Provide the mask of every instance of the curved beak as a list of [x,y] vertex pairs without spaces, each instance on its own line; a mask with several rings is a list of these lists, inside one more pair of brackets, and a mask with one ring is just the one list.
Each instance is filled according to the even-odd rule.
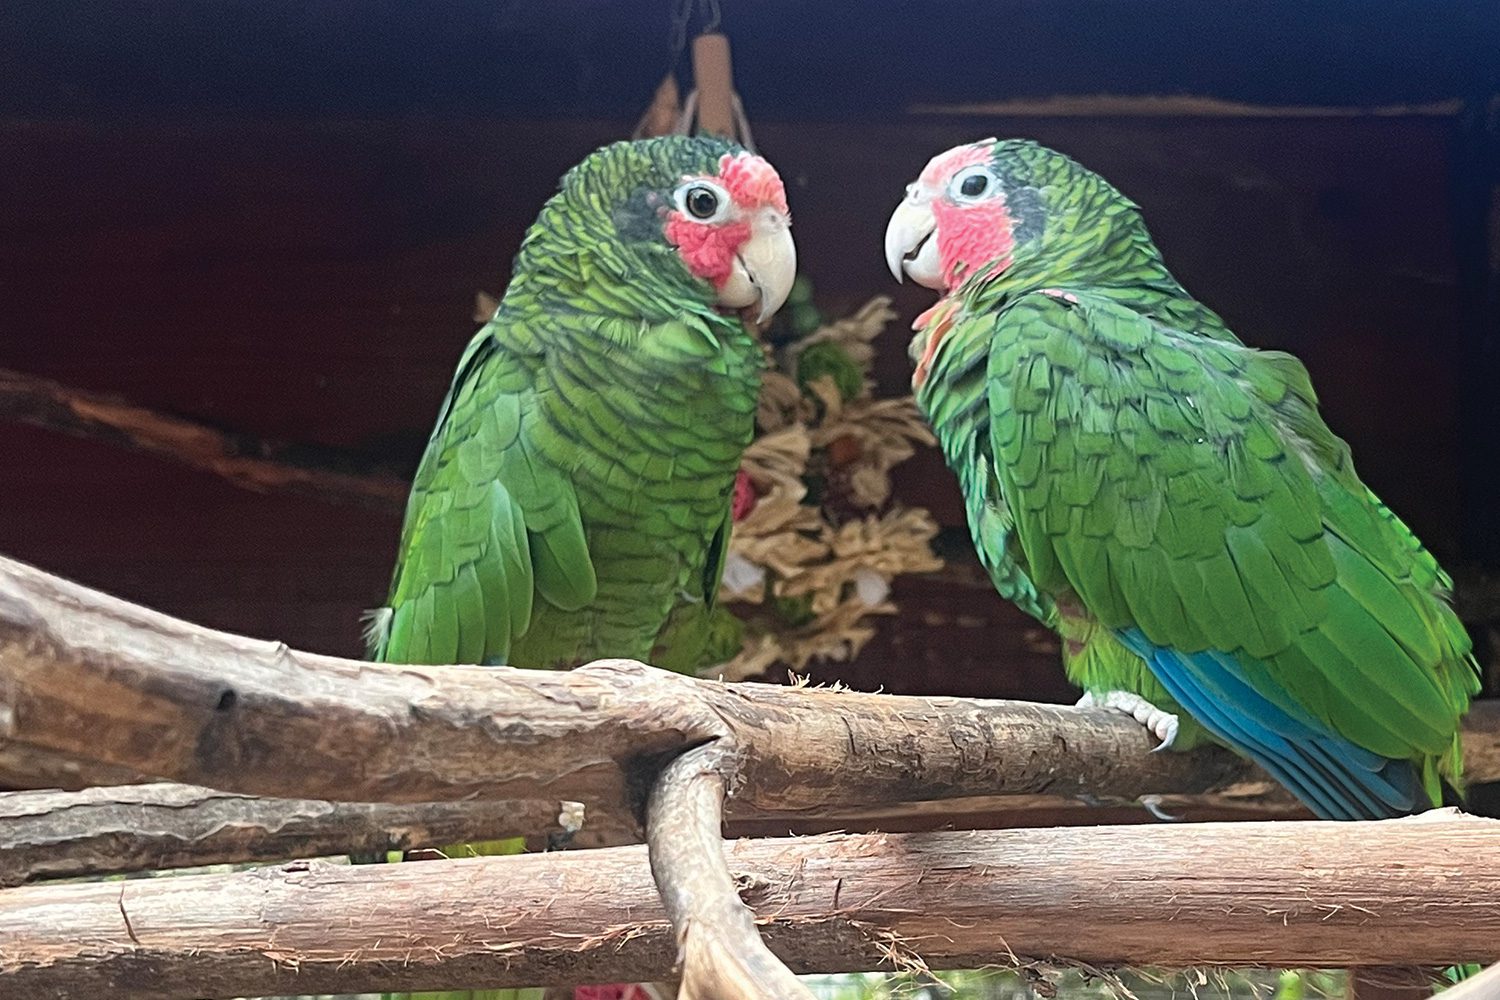
[[755,321],[758,325],[776,313],[789,296],[796,274],[796,250],[786,216],[775,212],[765,212],[754,221],[751,236],[739,249],[729,277],[720,289],[716,300],[719,305],[740,310],[756,309]]
[[906,275],[925,287],[941,290],[945,287],[937,244],[933,236],[937,226],[930,199],[911,193],[896,208],[889,222],[885,237],[885,254],[888,268],[899,283]]

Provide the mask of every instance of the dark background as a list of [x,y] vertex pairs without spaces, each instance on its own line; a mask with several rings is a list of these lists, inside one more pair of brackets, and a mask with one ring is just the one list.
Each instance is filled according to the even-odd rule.
[[[501,291],[520,236],[563,170],[597,145],[627,135],[668,63],[668,3],[660,2],[211,2],[9,3],[0,8],[0,364],[232,430],[359,451],[405,471],[413,465],[461,348],[471,334],[474,291]],[[903,186],[936,151],[986,135],[1029,135],[1077,156],[1138,200],[1178,276],[1254,345],[1291,349],[1309,365],[1331,425],[1351,442],[1363,476],[1460,575],[1460,600],[1488,661],[1495,610],[1488,575],[1500,567],[1500,483],[1496,460],[1500,246],[1495,94],[1500,91],[1500,4],[1480,2],[831,2],[722,0],[738,81],[760,148],[787,177],[801,259],[826,313],[838,315],[877,293],[893,293],[904,318],[881,340],[882,391],[906,392],[905,323],[931,296],[892,284],[880,254],[884,223]],[[0,423],[0,551],[191,620],[315,650],[357,655],[358,611],[382,601],[396,541],[397,519],[313,500],[251,493],[168,462],[27,427]],[[819,669],[864,689],[1069,699],[1053,643],[973,577],[954,480],[931,453],[900,469],[898,497],[931,508],[945,525],[949,570],[899,585],[901,612],[855,663]],[[1098,95],[1189,95],[1231,103],[1151,116],[1088,104],[1077,114],[955,114],[914,107]]]

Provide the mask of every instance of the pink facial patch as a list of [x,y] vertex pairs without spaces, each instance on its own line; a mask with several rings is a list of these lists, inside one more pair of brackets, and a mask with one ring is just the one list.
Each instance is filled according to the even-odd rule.
[[942,190],[956,173],[966,167],[987,163],[990,159],[990,150],[987,144],[971,144],[953,148],[933,158],[924,169],[919,178],[919,183],[926,187],[935,191]]
[[743,209],[748,210],[763,207],[771,207],[784,214],[789,212],[783,183],[776,170],[762,157],[746,152],[734,155],[724,154],[719,163],[719,179],[736,203]]
[[731,275],[735,256],[751,234],[751,223],[745,218],[753,212],[768,207],[787,215],[788,209],[783,183],[774,168],[764,158],[745,152],[735,155],[726,154],[720,159],[717,180],[730,195],[740,218],[712,224],[690,219],[677,210],[668,212],[664,232],[668,240],[675,245],[691,273],[721,288]]
[[679,254],[692,273],[711,282],[715,288],[721,288],[731,274],[736,253],[750,235],[750,224],[744,221],[728,222],[711,225],[689,219],[676,210],[669,212],[664,232],[668,240],[678,248]]
[[974,203],[955,203],[947,197],[947,189],[954,176],[966,168],[990,163],[991,145],[986,142],[956,147],[934,157],[921,173],[918,183],[932,194],[932,208],[937,226],[935,235],[943,277],[948,288],[952,289],[968,274],[991,265],[1000,270],[1009,265],[1014,244],[1013,223],[1002,196],[998,195]]
[[970,204],[956,204],[941,197],[934,200],[933,210],[937,225],[936,235],[943,278],[948,288],[952,289],[965,277],[977,270],[992,266],[997,271],[1009,266],[1014,245],[1013,221],[1006,207],[1003,196],[997,195],[983,201]]

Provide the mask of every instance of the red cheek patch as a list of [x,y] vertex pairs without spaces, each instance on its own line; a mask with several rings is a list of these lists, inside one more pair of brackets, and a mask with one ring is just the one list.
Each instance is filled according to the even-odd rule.
[[954,204],[942,196],[933,200],[933,210],[937,225],[936,235],[943,278],[948,288],[952,289],[968,274],[992,264],[1000,271],[1010,264],[1014,246],[1013,223],[1002,197],[997,195],[984,201],[965,205]]
[[710,225],[690,220],[675,210],[668,213],[664,231],[668,240],[678,248],[679,254],[691,273],[712,283],[715,288],[721,288],[730,276],[736,253],[750,235],[750,225],[745,222],[732,222]]

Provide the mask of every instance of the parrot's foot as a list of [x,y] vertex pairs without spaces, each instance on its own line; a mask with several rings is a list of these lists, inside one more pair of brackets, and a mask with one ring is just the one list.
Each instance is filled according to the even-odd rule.
[[1079,707],[1102,707],[1122,712],[1132,717],[1156,736],[1161,743],[1151,752],[1157,752],[1171,747],[1179,730],[1179,721],[1176,715],[1161,710],[1142,697],[1133,693],[1115,690],[1106,693],[1101,697],[1096,697],[1091,693],[1086,693],[1077,703]]
[[1154,818],[1166,822],[1176,822],[1182,820],[1181,816],[1168,813],[1162,806],[1162,797],[1158,795],[1147,795],[1141,797],[1138,801]]
[[548,851],[564,850],[570,845],[574,837],[584,827],[585,807],[584,803],[573,801],[561,801],[559,805],[559,813],[557,821],[562,830],[548,834]]

